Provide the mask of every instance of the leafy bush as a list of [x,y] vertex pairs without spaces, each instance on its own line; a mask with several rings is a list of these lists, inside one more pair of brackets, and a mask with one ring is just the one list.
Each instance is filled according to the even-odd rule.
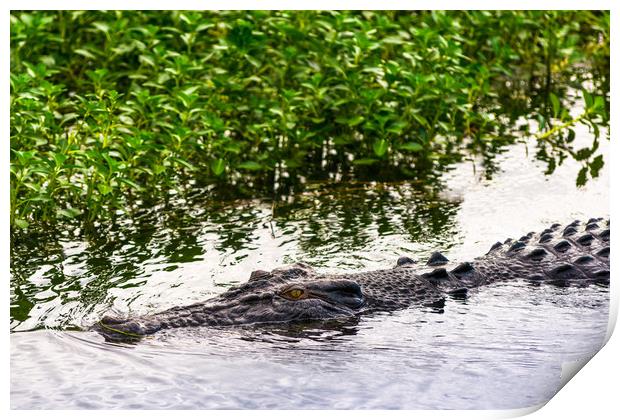
[[[393,170],[406,177],[424,177],[424,170],[444,158],[485,150],[498,142],[526,133],[514,127],[520,117],[539,119],[541,145],[585,161],[579,182],[597,174],[603,160],[595,154],[601,124],[608,124],[609,60],[609,12],[328,12],[268,12],[47,11],[11,13],[11,225],[23,228],[35,222],[79,217],[88,222],[124,209],[134,198],[144,199],[192,184],[230,187],[248,194],[263,194],[292,179],[340,175],[382,177]],[[571,126],[585,122],[597,131],[592,149],[572,151]],[[582,91],[586,104],[583,114],[570,116],[571,90]],[[555,164],[555,157],[542,153]]]

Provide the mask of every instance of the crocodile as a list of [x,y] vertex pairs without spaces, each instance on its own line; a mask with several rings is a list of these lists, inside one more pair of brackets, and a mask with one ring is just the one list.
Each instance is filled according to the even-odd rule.
[[206,301],[181,307],[177,306],[155,314],[127,318],[107,315],[92,327],[108,341],[133,341],[167,328],[199,326],[225,326],[245,324],[296,322],[318,320],[356,318],[374,311],[393,311],[415,305],[442,308],[447,297],[466,299],[469,293],[477,287],[493,283],[520,280],[537,285],[570,286],[609,285],[610,219],[593,218],[584,223],[577,220],[565,226],[556,223],[539,233],[531,232],[515,240],[511,239],[495,243],[485,255],[470,261],[453,264],[439,252],[434,252],[425,264],[420,264],[405,256],[398,258],[396,265],[389,269],[347,274],[321,274],[305,263],[300,262],[270,271],[257,270],[251,273],[248,281]]

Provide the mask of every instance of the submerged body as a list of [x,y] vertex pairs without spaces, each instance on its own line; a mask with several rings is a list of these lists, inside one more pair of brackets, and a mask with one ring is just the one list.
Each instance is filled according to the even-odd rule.
[[356,317],[372,311],[391,311],[415,305],[442,307],[447,295],[466,299],[469,289],[496,282],[521,279],[537,284],[545,283],[560,286],[582,286],[592,284],[609,285],[610,223],[600,218],[583,223],[576,221],[564,227],[557,223],[537,234],[532,232],[518,239],[495,243],[487,254],[472,261],[452,266],[441,253],[435,252],[423,266],[406,257],[401,257],[394,268],[367,272],[347,274],[319,274],[306,264],[298,263],[270,271],[254,271],[247,282],[207,301],[183,307],[175,307],[156,314],[126,319],[107,316],[93,327],[110,341],[131,341],[166,328],[207,325],[220,326],[255,323],[295,322],[327,319]]

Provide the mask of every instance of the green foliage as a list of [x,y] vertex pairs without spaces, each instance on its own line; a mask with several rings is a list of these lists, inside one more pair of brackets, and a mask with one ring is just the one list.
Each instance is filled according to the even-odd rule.
[[[598,140],[600,124],[608,124],[609,60],[609,12],[524,12],[314,12],[266,11],[203,12],[111,11],[12,12],[11,24],[11,225],[23,229],[35,222],[50,222],[59,218],[93,220],[124,209],[130,199],[152,196],[193,183],[233,186],[253,194],[262,193],[260,185],[272,185],[276,172],[312,176],[336,169],[353,175],[370,167],[379,176],[388,168],[401,169],[406,176],[423,176],[411,170],[419,162],[488,148],[497,138],[506,138],[519,117],[539,119],[540,141],[585,162],[578,181],[597,175],[603,160],[593,153],[572,151],[569,139],[573,124],[588,123]],[[583,90],[584,114],[571,117],[569,89]],[[555,158],[547,150],[543,157],[555,166]]]

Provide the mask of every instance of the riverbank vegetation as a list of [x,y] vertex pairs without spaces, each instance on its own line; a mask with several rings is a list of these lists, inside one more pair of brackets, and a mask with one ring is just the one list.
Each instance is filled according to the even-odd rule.
[[[408,12],[269,12],[47,11],[11,13],[11,227],[16,230],[73,219],[87,223],[124,213],[161,196],[201,186],[242,196],[274,195],[295,189],[308,179],[427,179],[439,166],[476,154],[496,153],[500,145],[533,137],[538,138],[538,157],[546,161],[551,172],[567,155],[582,162],[582,170],[575,176],[579,185],[596,176],[604,163],[597,150],[602,131],[609,127],[609,13],[584,11]],[[577,123],[589,125],[593,141],[585,148],[572,147]]]

